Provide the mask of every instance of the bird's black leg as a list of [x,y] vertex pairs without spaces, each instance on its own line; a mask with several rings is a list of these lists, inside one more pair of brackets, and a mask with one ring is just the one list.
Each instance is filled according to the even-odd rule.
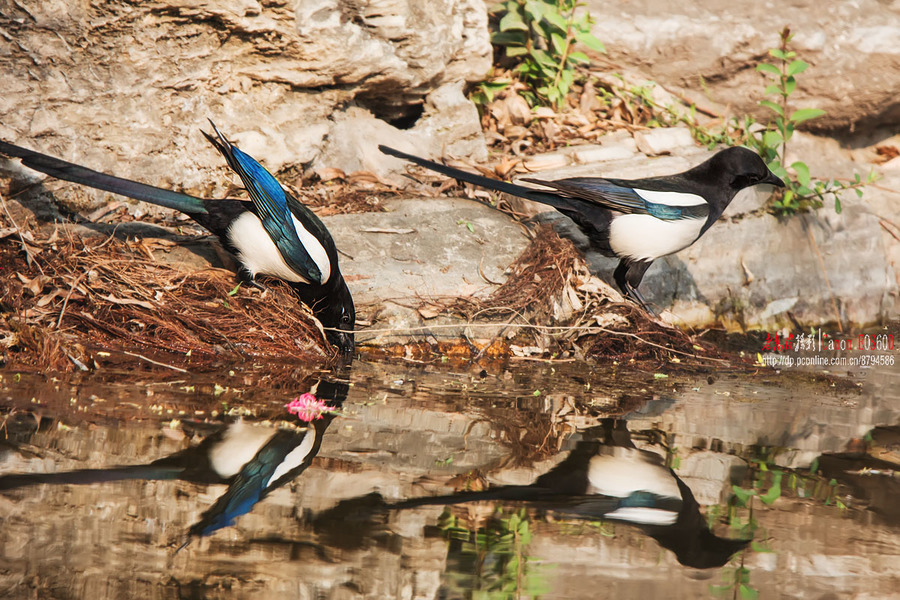
[[614,272],[614,279],[621,291],[629,298],[636,303],[653,316],[657,316],[655,312],[651,309],[641,294],[637,289],[646,271],[652,263],[652,261],[633,261],[622,259]]
[[240,282],[248,286],[257,288],[261,291],[267,291],[268,288],[262,283],[256,280],[252,273],[242,266],[238,271],[238,278]]

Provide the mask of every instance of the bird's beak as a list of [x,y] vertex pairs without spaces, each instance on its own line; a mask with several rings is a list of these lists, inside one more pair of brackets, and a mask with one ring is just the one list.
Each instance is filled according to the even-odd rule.
[[337,347],[340,352],[344,355],[351,355],[355,349],[355,339],[353,331],[339,330],[341,331],[326,331],[326,337],[328,342]]
[[781,179],[773,173],[769,171],[769,175],[758,183],[765,184],[770,184],[781,188],[785,187],[785,184],[782,179]]

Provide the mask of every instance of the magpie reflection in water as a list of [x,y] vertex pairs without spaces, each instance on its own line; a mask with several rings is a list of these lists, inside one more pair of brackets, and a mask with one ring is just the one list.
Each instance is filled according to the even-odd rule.
[[[498,486],[482,491],[410,499],[388,504],[377,493],[345,501],[316,518],[320,525],[349,520],[356,522],[356,531],[365,529],[365,514],[373,518],[389,510],[399,510],[431,505],[450,505],[492,500],[525,504],[558,517],[583,520],[610,520],[634,525],[674,554],[682,565],[702,569],[722,566],[751,541],[719,537],[711,532],[690,489],[663,461],[659,454],[636,448],[623,421],[606,420],[602,425],[583,432],[584,437],[561,463],[528,486]],[[317,527],[320,532],[331,528]]]
[[[206,437],[199,444],[144,465],[117,466],[103,469],[86,469],[55,473],[12,474],[0,476],[0,492],[41,484],[89,484],[130,480],[181,480],[201,484],[228,484],[227,489],[188,531],[186,545],[191,538],[208,535],[233,523],[234,519],[251,511],[254,506],[274,490],[295,479],[307,468],[319,451],[324,433],[337,415],[325,412],[320,419],[311,421],[308,427],[259,427],[241,419],[219,428]],[[315,389],[315,397],[334,408],[340,408],[347,396],[349,385],[346,381],[320,380]]]

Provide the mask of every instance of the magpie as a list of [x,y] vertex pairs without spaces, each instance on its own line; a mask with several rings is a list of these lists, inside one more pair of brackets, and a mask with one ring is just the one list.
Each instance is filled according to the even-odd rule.
[[[616,521],[637,527],[663,547],[673,552],[681,564],[696,568],[721,567],[751,540],[719,537],[712,533],[689,487],[653,452],[636,448],[623,421],[605,419],[602,425],[584,431],[583,436],[564,460],[530,484],[497,486],[483,491],[460,492],[448,495],[413,498],[387,504],[377,493],[345,501],[318,516],[317,520],[332,522],[339,518],[361,520],[366,513],[371,514],[370,520],[386,511],[438,505],[442,506],[493,500],[522,503],[562,518],[593,521],[602,520]],[[355,525],[364,530],[365,522]]]
[[[59,485],[82,485],[131,480],[180,480],[201,484],[227,484],[227,489],[187,532],[188,539],[205,536],[232,524],[237,517],[249,513],[254,506],[274,490],[297,478],[307,468],[318,453],[326,430],[337,415],[330,411],[304,428],[258,425],[239,419],[229,424],[215,427],[198,444],[147,464],[129,465],[48,473],[0,474],[0,492],[42,484]],[[315,387],[316,397],[334,408],[340,408],[347,397],[350,383],[344,381],[320,380]],[[200,433],[208,424],[186,422],[185,427]]]
[[239,277],[246,283],[261,287],[256,281],[257,276],[273,277],[286,281],[303,302],[307,304],[325,328],[327,340],[346,354],[352,353],[354,346],[355,309],[351,294],[339,269],[336,246],[326,227],[316,215],[287,192],[271,174],[254,159],[229,142],[210,120],[216,135],[201,132],[224,157],[229,167],[239,175],[250,197],[249,201],[230,199],[214,200],[201,198],[108,175],[0,140],[0,153],[20,158],[25,166],[54,177],[181,211],[218,237],[225,249],[235,256],[240,266]]
[[624,294],[652,313],[638,288],[645,273],[655,259],[680,251],[691,245],[716,222],[737,193],[747,187],[763,184],[784,187],[783,181],[771,172],[759,156],[747,148],[733,147],[722,150],[703,163],[679,174],[630,180],[592,177],[577,177],[551,181],[529,178],[523,180],[540,185],[550,190],[530,188],[477,175],[380,145],[383,153],[403,159],[461,181],[549,205],[570,218],[588,237],[591,247],[605,255],[618,258],[620,262],[614,272],[614,280]]

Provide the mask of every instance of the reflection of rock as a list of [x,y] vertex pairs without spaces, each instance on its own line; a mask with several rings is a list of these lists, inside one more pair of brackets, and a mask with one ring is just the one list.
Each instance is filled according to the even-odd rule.
[[594,33],[604,42],[613,61],[642,71],[670,89],[681,87],[694,92],[699,101],[709,97],[739,114],[762,112],[757,105],[766,84],[754,67],[761,60],[774,61],[766,52],[777,45],[779,33],[787,23],[795,33],[794,48],[812,67],[801,75],[800,84],[792,98],[795,108],[813,106],[827,110],[828,115],[810,123],[816,127],[855,130],[894,126],[900,113],[900,14],[895,3],[863,0],[852,5],[839,1],[780,4],[777,10],[764,3],[736,3],[725,0],[707,1],[700,5],[692,1],[622,0],[611,2],[592,0],[587,3],[595,18]]
[[[483,156],[477,113],[471,105],[460,106],[462,83],[480,80],[490,67],[491,54],[484,6],[480,0],[380,1],[321,0],[298,3],[295,9],[279,3],[172,0],[154,3],[77,5],[59,0],[24,0],[6,11],[4,28],[16,41],[0,59],[4,80],[0,106],[0,136],[105,171],[154,184],[207,193],[218,179],[209,172],[220,164],[198,131],[209,116],[234,135],[235,141],[274,171],[290,166],[345,167],[350,156],[329,156],[330,165],[317,158],[324,142],[333,136],[347,134],[339,128],[341,111],[351,101],[368,110],[360,112],[368,122],[384,127],[380,142],[407,135],[384,121],[405,128],[415,125],[412,137],[427,147],[455,147],[461,154]],[[84,192],[67,191],[63,196],[84,201]],[[334,132],[329,119],[337,113]]]

